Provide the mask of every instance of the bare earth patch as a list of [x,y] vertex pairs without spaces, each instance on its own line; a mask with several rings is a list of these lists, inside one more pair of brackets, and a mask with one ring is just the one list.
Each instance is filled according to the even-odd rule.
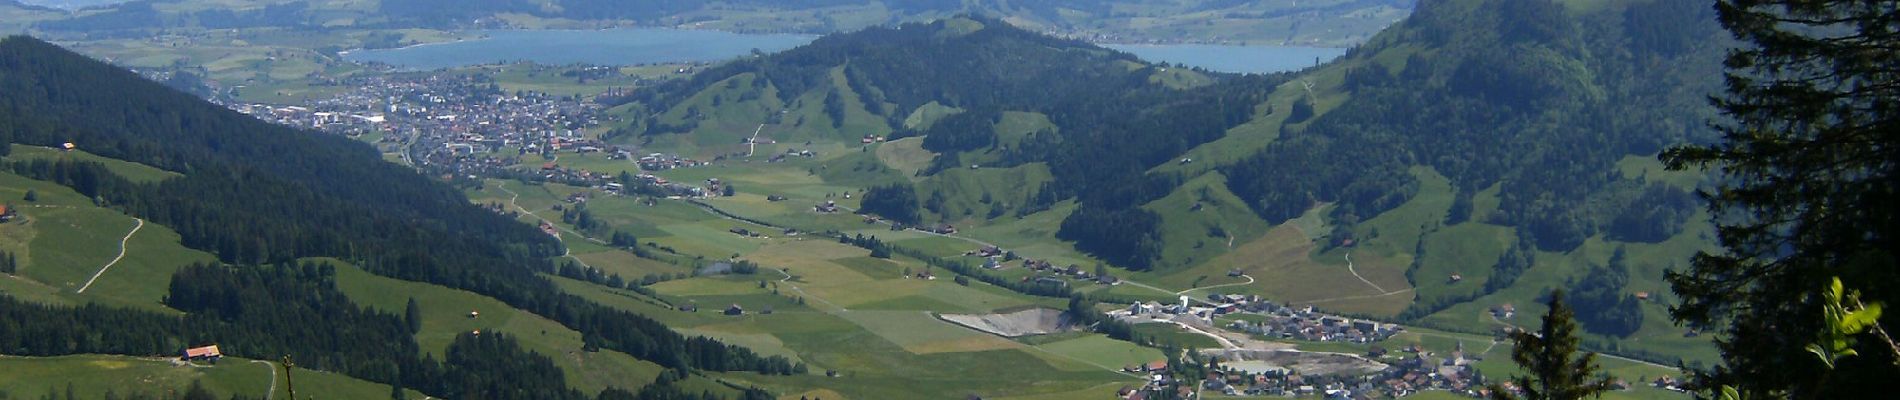
[[1036,308],[1003,314],[942,314],[938,317],[949,322],[996,335],[1011,338],[1030,335],[1039,335],[1066,331],[1072,327],[1072,322],[1062,311],[1045,308]]

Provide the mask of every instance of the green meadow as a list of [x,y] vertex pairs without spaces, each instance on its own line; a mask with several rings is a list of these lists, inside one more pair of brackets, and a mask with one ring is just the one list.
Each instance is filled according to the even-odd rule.
[[[37,398],[51,394],[74,394],[81,398],[104,398],[108,392],[122,396],[139,393],[162,395],[181,394],[195,381],[220,397],[235,395],[280,397],[289,395],[290,386],[294,384],[300,397],[327,399],[387,398],[390,394],[390,386],[356,379],[332,373],[295,368],[287,375],[280,364],[227,356],[217,363],[181,363],[169,358],[151,358],[99,355],[75,355],[55,357],[30,357],[0,356],[0,398]],[[410,398],[421,398],[422,394],[409,389],[405,395]]]

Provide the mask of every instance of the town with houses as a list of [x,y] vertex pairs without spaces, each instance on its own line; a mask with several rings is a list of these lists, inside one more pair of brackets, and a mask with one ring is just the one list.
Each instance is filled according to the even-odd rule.
[[[223,102],[226,107],[267,121],[362,139],[428,173],[450,179],[505,178],[562,183],[595,188],[608,195],[639,194],[670,198],[697,198],[722,195],[726,185],[716,178],[698,182],[675,182],[648,172],[711,165],[709,161],[604,143],[595,136],[609,120],[603,105],[582,97],[505,91],[482,74],[381,74],[332,82],[351,89],[339,95],[301,105],[277,105]],[[1322,397],[1332,399],[1398,398],[1423,391],[1444,391],[1475,398],[1490,397],[1486,379],[1472,364],[1480,360],[1467,355],[1462,342],[1449,354],[1437,354],[1413,344],[1389,350],[1381,344],[1406,328],[1400,325],[1327,314],[1311,306],[1287,307],[1254,295],[1210,294],[1200,299],[1183,296],[1178,303],[1137,302],[1106,313],[1111,317],[1133,323],[1168,323],[1213,337],[1250,338],[1261,341],[1334,342],[1371,345],[1364,354],[1333,354],[1362,361],[1377,368],[1339,373],[1317,373],[1286,368],[1224,365],[1189,385],[1169,372],[1166,360],[1122,367],[1123,372],[1148,376],[1146,385],[1126,387],[1117,394],[1124,399],[1146,399],[1161,388],[1174,387],[1184,399],[1194,392],[1221,393],[1230,396]],[[1075,265],[1057,266],[1046,260],[1025,259],[995,246],[982,246],[963,255],[980,258],[986,270],[1018,268],[1031,272],[1022,281],[1061,286],[1077,284],[1120,285],[1122,279]],[[552,162],[562,155],[593,153],[639,166],[640,173],[615,175],[564,167]],[[946,235],[958,232],[951,224],[892,227]],[[811,207],[812,212],[826,214],[850,211],[829,200]],[[772,155],[768,162],[815,155],[810,150],[792,150]],[[1659,377],[1644,384],[1680,392],[1674,377]],[[1517,311],[1508,303],[1487,310],[1496,318],[1510,319]],[[732,234],[761,238],[765,233],[735,228]],[[186,353],[186,359],[215,357],[215,346],[202,354]],[[540,166],[520,167],[529,155],[545,161]],[[722,311],[730,316],[742,314],[736,303]],[[557,228],[544,222],[539,229],[558,236]],[[865,136],[861,143],[882,142],[884,137]],[[885,223],[879,217],[866,215],[865,223]],[[586,202],[588,194],[579,194],[568,203]],[[12,211],[0,207],[0,222]],[[916,277],[935,279],[927,269]],[[1630,382],[1617,381],[1618,388],[1629,388]]]

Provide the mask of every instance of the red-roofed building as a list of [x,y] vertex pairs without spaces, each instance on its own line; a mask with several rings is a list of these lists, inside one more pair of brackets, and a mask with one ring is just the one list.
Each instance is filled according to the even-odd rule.
[[206,346],[185,349],[182,359],[186,360],[215,360],[222,357],[222,353],[217,345],[210,345]]
[[1163,371],[1167,369],[1168,365],[1167,361],[1162,360],[1160,361],[1156,361],[1149,363],[1145,366],[1145,371]]

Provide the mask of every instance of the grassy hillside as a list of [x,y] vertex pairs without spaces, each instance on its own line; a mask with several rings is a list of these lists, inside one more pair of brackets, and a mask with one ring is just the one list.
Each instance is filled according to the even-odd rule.
[[[289,387],[294,384],[300,396],[327,399],[345,399],[383,398],[390,395],[390,386],[360,380],[332,373],[294,367],[287,377],[279,363],[228,357],[215,364],[183,364],[169,358],[163,359],[97,355],[76,355],[57,357],[0,357],[0,398],[35,398],[46,395],[71,393],[81,398],[105,398],[108,393],[124,396],[139,393],[162,396],[173,393],[182,393],[195,382],[221,397],[238,395],[255,397],[288,396]],[[413,391],[405,391],[407,398],[420,398],[423,394]]]
[[403,313],[409,299],[415,300],[422,311],[422,329],[416,333],[416,340],[426,352],[440,358],[456,335],[475,331],[510,334],[519,339],[525,349],[551,357],[565,374],[569,385],[586,393],[594,393],[610,387],[635,390],[653,380],[665,368],[615,351],[582,351],[581,334],[545,318],[516,309],[493,299],[470,293],[428,284],[396,280],[373,275],[353,266],[333,260],[324,260],[338,267],[337,286],[355,302],[389,313]]
[[[0,202],[18,210],[19,218],[0,225],[0,235],[11,239],[0,243],[0,250],[16,256],[21,268],[13,275],[0,278],[0,292],[34,301],[62,304],[90,302],[172,312],[161,304],[170,275],[185,264],[215,260],[210,254],[181,246],[179,233],[157,223],[143,223],[119,211],[102,207],[72,189],[52,182],[29,179],[9,172],[0,172]],[[106,158],[79,151],[67,153],[39,147],[14,145],[12,154],[0,160],[15,161],[62,157],[105,164],[108,170],[131,179],[152,181],[178,175],[144,165]],[[24,201],[27,191],[32,191],[38,200]]]

